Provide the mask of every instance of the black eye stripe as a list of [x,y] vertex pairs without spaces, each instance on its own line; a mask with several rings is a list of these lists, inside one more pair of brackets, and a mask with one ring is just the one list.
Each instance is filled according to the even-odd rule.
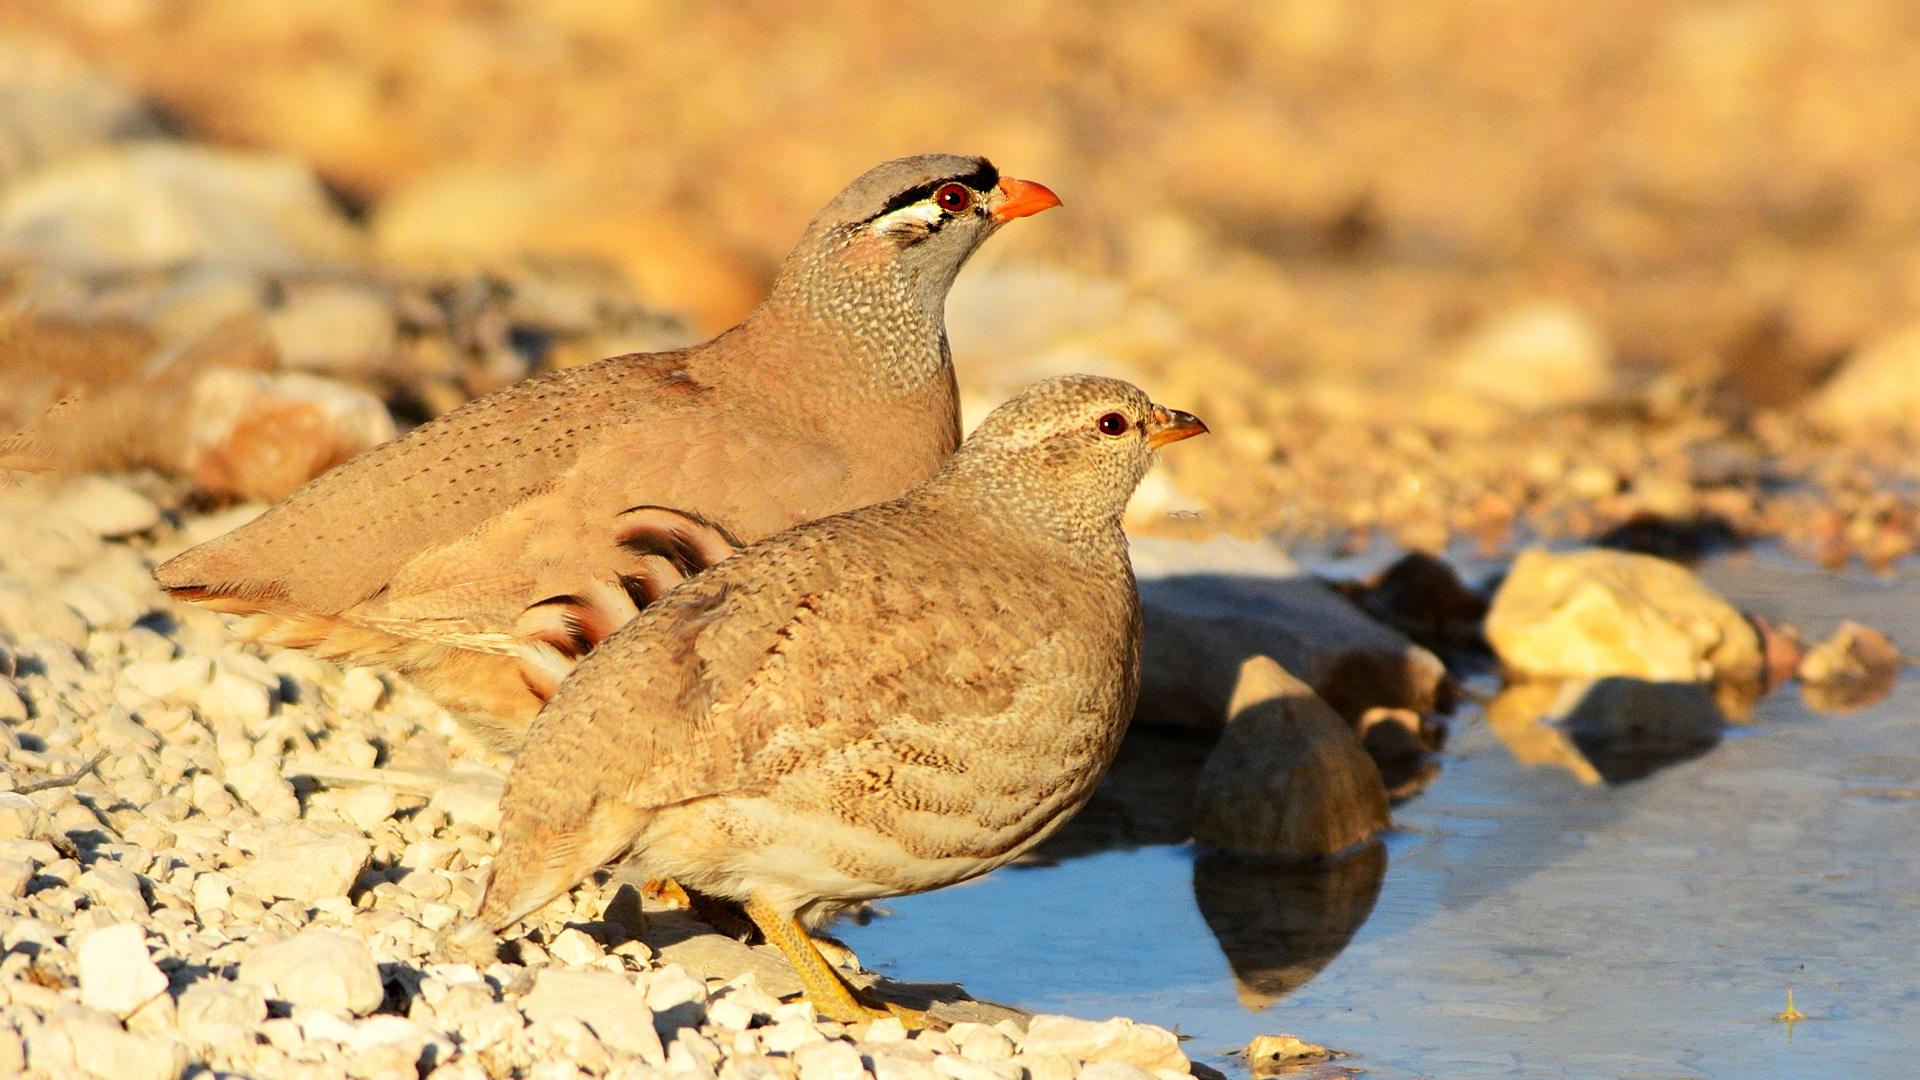
[[865,220],[869,222],[928,199],[942,187],[949,183],[959,183],[978,193],[992,190],[999,183],[999,175],[996,168],[989,162],[982,160],[977,168],[969,173],[939,178],[899,193],[890,199],[881,211]]

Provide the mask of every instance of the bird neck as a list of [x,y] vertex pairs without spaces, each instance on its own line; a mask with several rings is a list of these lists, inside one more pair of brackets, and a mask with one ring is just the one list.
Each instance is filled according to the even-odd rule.
[[1055,557],[1067,556],[1088,564],[1116,563],[1130,567],[1126,538],[1117,515],[1094,514],[1065,496],[1057,484],[1025,471],[977,467],[963,448],[940,474],[921,488],[924,497],[938,504],[954,508],[962,517],[983,522],[1000,532],[1008,543],[1039,544]]
[[822,366],[820,376],[870,398],[889,399],[916,394],[935,382],[952,382],[951,355],[944,323],[945,298],[953,277],[912,272],[894,253],[874,243],[846,243],[809,258],[791,259],[782,269],[768,298],[751,318],[799,339],[805,355],[831,357],[834,362]]

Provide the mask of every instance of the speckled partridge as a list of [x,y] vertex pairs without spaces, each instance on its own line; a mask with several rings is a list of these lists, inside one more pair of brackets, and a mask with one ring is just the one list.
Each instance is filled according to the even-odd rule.
[[155,574],[174,595],[248,618],[240,631],[253,639],[401,670],[496,746],[509,750],[575,658],[674,584],[747,543],[804,521],[897,496],[935,473],[959,441],[956,393],[944,323],[944,299],[963,262],[1003,223],[1059,203],[1039,184],[1003,177],[983,158],[931,155],[886,162],[856,180],[813,220],[779,272],[770,296],[736,328],[703,345],[671,353],[628,355],[532,378],[441,417],[322,476],[245,527],[185,552]]
[[471,950],[626,851],[643,871],[740,904],[796,964],[819,1011],[842,1020],[871,1014],[825,964],[800,924],[815,925],[851,902],[941,888],[993,870],[1039,842],[1085,802],[1111,762],[1134,706],[1141,618],[1120,515],[1159,446],[1206,430],[1194,416],[1158,407],[1126,382],[1083,376],[1045,381],[993,412],[935,478],[898,499],[807,524],[750,548],[674,590],[588,654],[533,725],[502,800],[501,848],[477,919],[451,938],[453,950]]

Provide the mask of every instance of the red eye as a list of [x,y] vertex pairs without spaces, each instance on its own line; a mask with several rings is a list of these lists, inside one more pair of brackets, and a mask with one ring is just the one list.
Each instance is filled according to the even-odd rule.
[[970,208],[973,202],[973,196],[967,188],[957,183],[951,183],[940,188],[933,198],[936,204],[944,210],[953,213],[963,212]]
[[1119,436],[1125,434],[1129,429],[1129,420],[1123,415],[1117,412],[1103,415],[1097,422],[1098,429],[1104,434],[1110,436]]

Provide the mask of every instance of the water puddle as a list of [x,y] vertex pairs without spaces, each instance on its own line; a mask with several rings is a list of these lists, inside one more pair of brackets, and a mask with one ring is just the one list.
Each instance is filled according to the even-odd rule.
[[[1733,728],[1716,747],[1623,784],[1586,783],[1562,764],[1523,765],[1476,710],[1462,710],[1433,786],[1395,810],[1396,833],[1329,869],[1275,866],[1203,852],[1183,843],[1187,797],[1208,746],[1204,738],[1139,729],[1099,798],[1031,860],[964,887],[886,902],[888,914],[837,930],[868,964],[901,979],[958,980],[974,994],[1034,1009],[1100,1018],[1118,1014],[1179,1029],[1192,1056],[1237,1076],[1247,1070],[1231,1053],[1259,1034],[1290,1033],[1349,1054],[1333,1064],[1379,1077],[1743,1077],[1910,1074],[1920,1035],[1920,679],[1906,674],[1885,700],[1848,714],[1813,713],[1793,686],[1762,701],[1752,728]],[[1877,626],[1911,649],[1920,639],[1920,580],[1837,576],[1762,555],[1712,563],[1702,576],[1739,606],[1822,637],[1844,618]],[[1780,1020],[1790,988],[1802,1019]]]

